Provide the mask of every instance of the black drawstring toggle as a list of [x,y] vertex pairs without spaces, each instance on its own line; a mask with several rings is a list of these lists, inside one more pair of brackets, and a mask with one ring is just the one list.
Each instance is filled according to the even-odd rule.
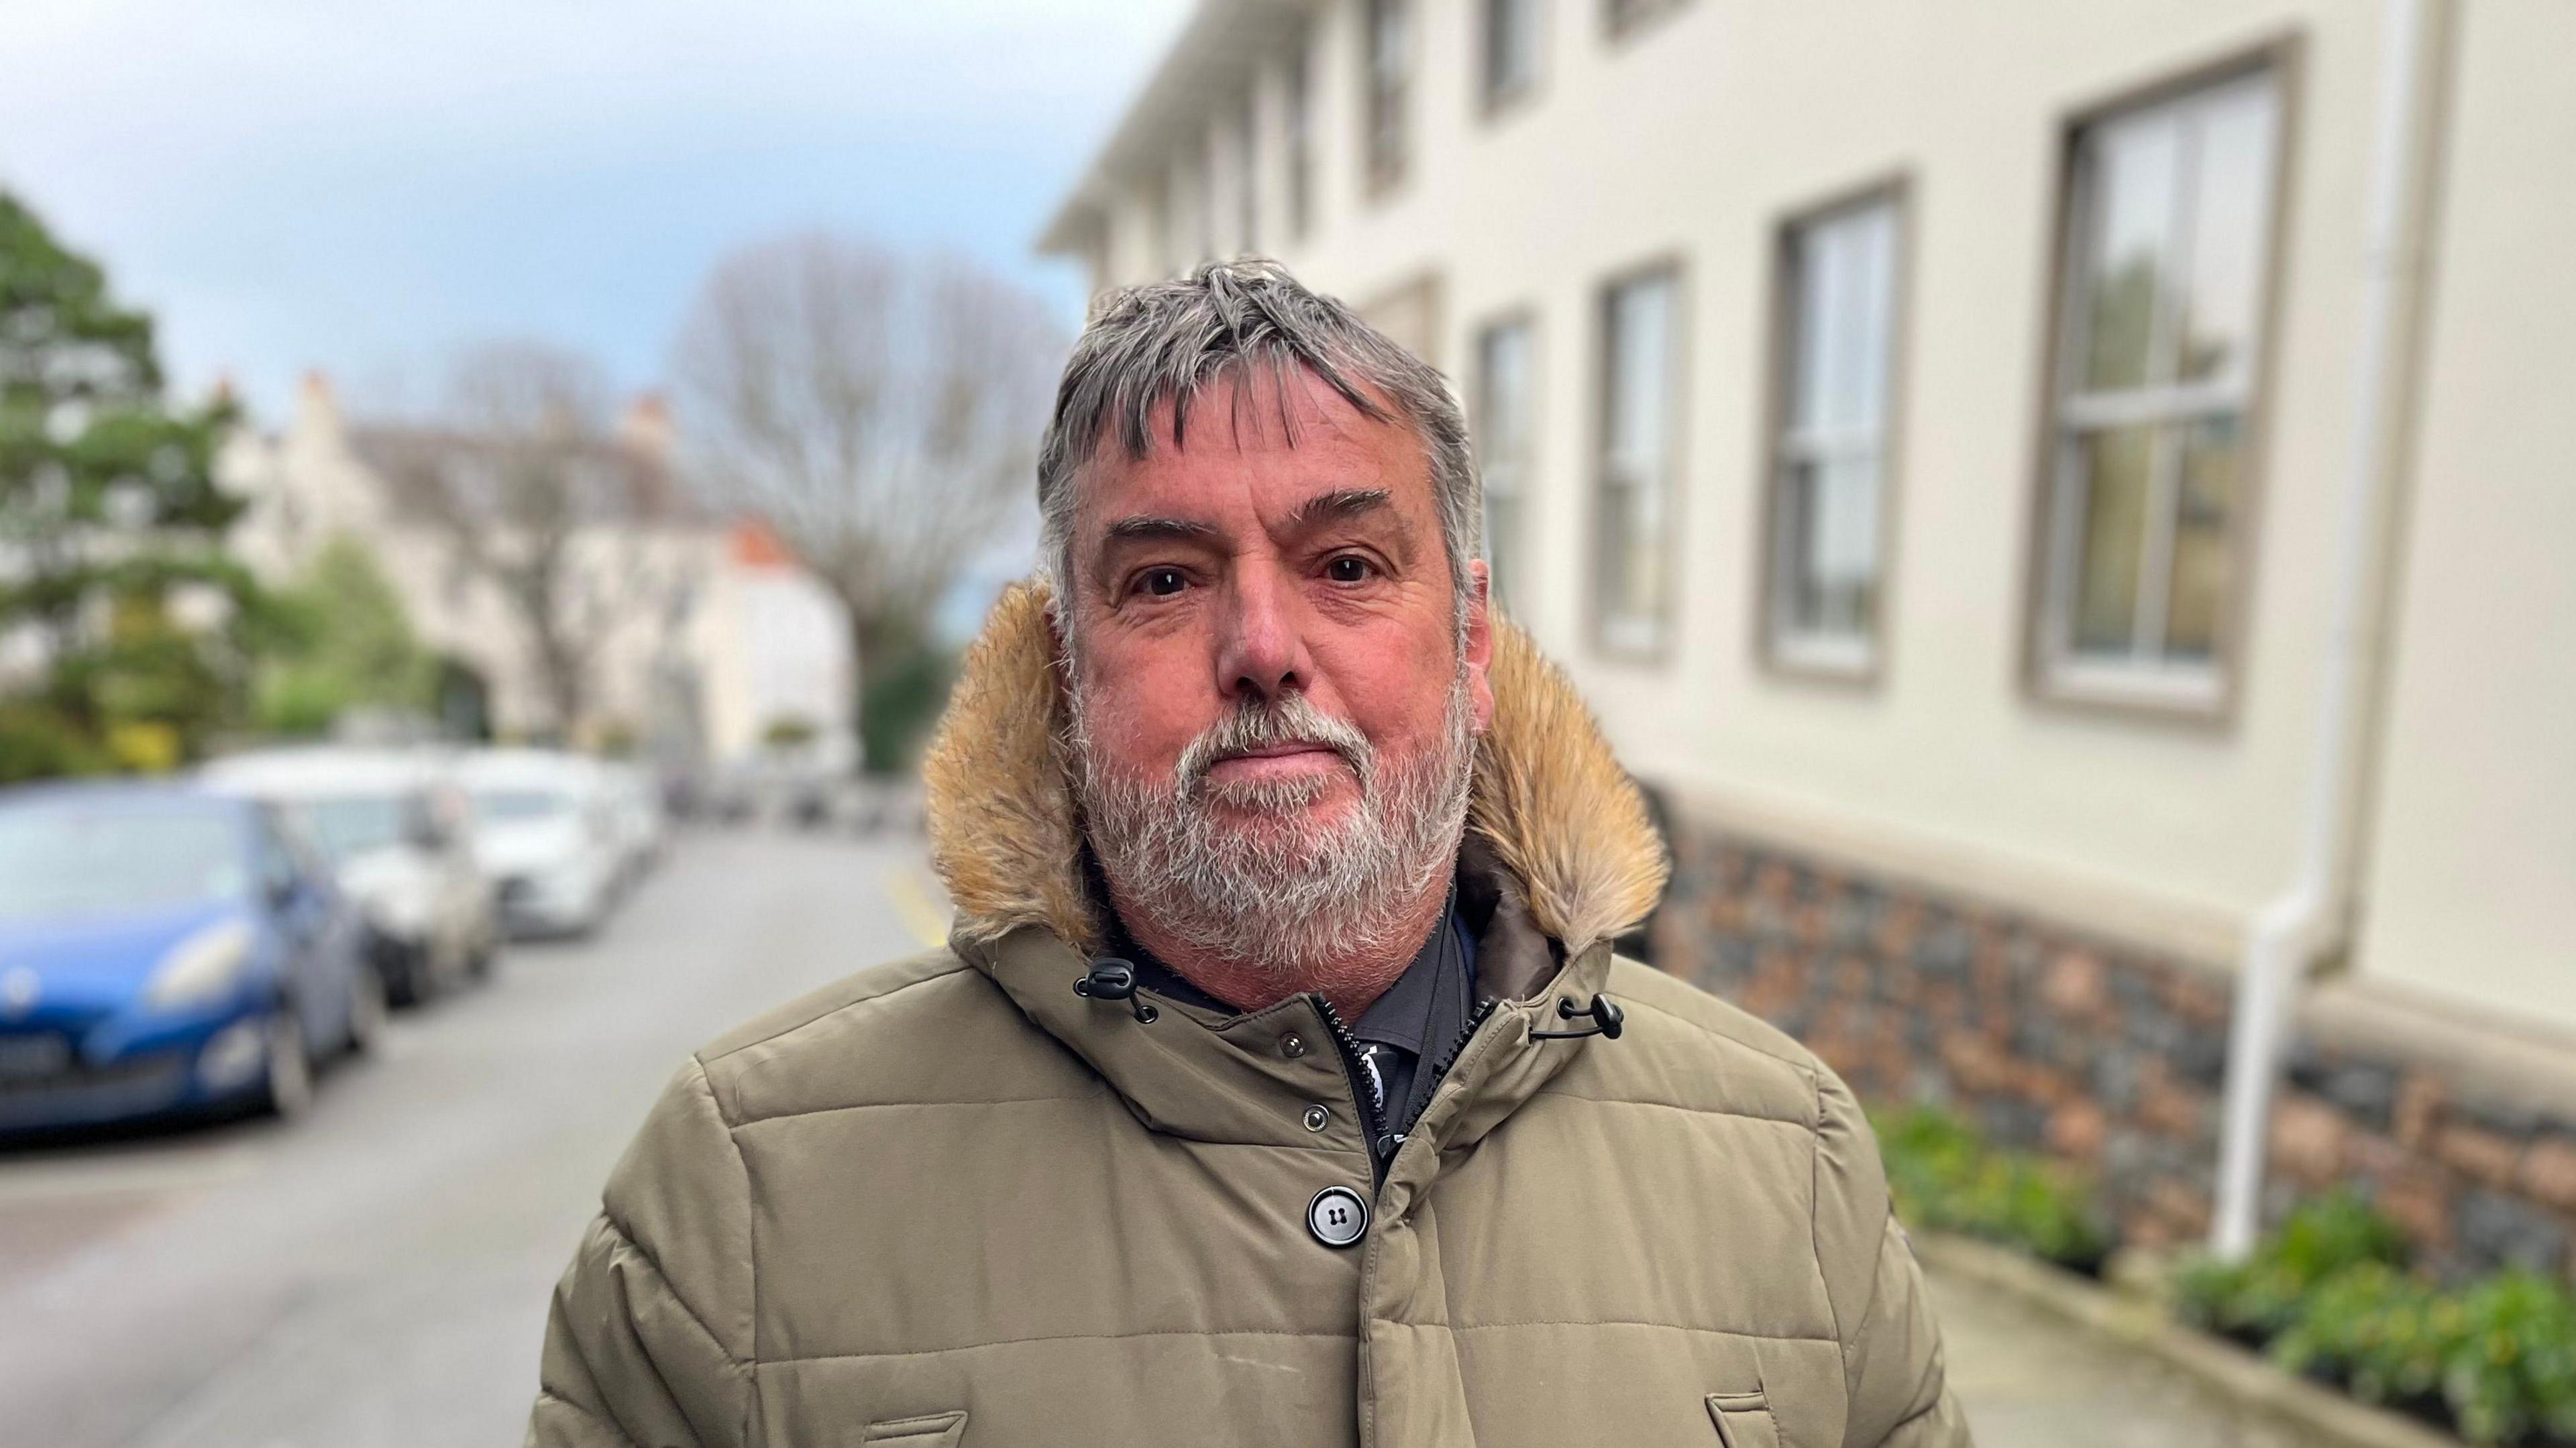
[[1115,958],[1105,958],[1092,963],[1088,973],[1074,983],[1074,994],[1093,1000],[1128,1000],[1132,1002],[1134,1019],[1141,1024],[1150,1024],[1158,1019],[1159,1011],[1155,1006],[1138,997],[1137,970],[1131,962]]
[[1529,1039],[1573,1039],[1597,1035],[1616,1040],[1624,1031],[1624,1011],[1605,994],[1596,994],[1588,1006],[1578,1008],[1570,997],[1560,997],[1557,1004],[1559,1019],[1587,1018],[1593,1023],[1584,1029],[1549,1032],[1532,1031]]

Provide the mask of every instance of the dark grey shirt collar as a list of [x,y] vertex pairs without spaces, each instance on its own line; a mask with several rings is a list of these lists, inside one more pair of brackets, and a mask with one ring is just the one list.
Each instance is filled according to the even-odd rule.
[[1448,906],[1404,972],[1352,1024],[1352,1033],[1361,1040],[1395,1047],[1418,1056],[1443,1049],[1462,1028],[1471,1008],[1472,984],[1471,946],[1457,917],[1454,885]]
[[[1454,875],[1447,907],[1403,973],[1349,1028],[1363,1047],[1377,1047],[1377,1066],[1387,1089],[1386,1115],[1393,1130],[1407,1130],[1439,1082],[1424,1068],[1426,1056],[1434,1069],[1465,1029],[1475,1007],[1474,938],[1458,914]],[[1238,1014],[1239,1008],[1217,998],[1157,960],[1129,935],[1121,921],[1117,926],[1111,950],[1135,964],[1144,988],[1201,1008]]]

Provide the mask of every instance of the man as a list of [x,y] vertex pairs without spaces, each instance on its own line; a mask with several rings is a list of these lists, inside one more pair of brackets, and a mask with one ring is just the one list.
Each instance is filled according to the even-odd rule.
[[958,908],[949,948],[853,977],[720,1038],[682,1068],[609,1183],[604,1208],[555,1297],[533,1444],[1286,1445],[1958,1445],[1968,1440],[1867,1127],[1845,1086],[1785,1036],[1611,950],[1659,896],[1665,865],[1639,799],[1568,684],[1487,607],[1478,496],[1458,413],[1436,373],[1272,265],[1243,262],[1115,297],[1075,345],[1038,468],[1046,583],[1006,594],[971,653],[926,768],[934,859]]

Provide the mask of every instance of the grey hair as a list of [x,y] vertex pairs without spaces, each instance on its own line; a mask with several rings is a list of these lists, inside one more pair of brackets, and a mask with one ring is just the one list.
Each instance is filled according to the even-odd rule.
[[1463,632],[1471,594],[1469,563],[1480,554],[1481,496],[1462,412],[1440,373],[1373,327],[1342,302],[1309,290],[1276,261],[1255,258],[1201,265],[1185,277],[1119,290],[1097,304],[1066,365],[1036,466],[1043,570],[1052,587],[1057,625],[1068,645],[1072,639],[1073,536],[1083,470],[1113,434],[1130,461],[1148,457],[1153,443],[1152,412],[1170,401],[1172,446],[1182,446],[1193,402],[1212,384],[1234,382],[1236,421],[1266,381],[1288,422],[1285,385],[1299,368],[1323,382],[1366,418],[1410,425],[1425,452],[1452,583],[1457,625]]

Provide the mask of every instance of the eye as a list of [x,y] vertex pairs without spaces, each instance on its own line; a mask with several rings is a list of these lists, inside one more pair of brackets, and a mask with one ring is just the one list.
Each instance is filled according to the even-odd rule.
[[1180,592],[1186,585],[1186,579],[1180,569],[1168,567],[1146,569],[1136,580],[1135,591],[1158,597],[1166,597]]
[[1357,555],[1345,554],[1334,557],[1326,565],[1327,578],[1336,583],[1353,584],[1367,581],[1376,572],[1368,560]]

